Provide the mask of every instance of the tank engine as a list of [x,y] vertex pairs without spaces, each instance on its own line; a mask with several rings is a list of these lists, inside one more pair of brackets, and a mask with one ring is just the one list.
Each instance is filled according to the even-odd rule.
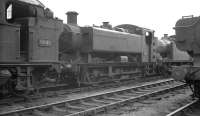
[[181,50],[176,47],[175,41],[175,37],[173,36],[168,36],[167,34],[163,34],[165,35],[160,39],[158,39],[156,43],[157,59],[158,59],[157,66],[157,72],[158,72],[166,77],[168,77],[170,76],[172,72],[172,68],[178,66],[187,65],[191,65],[193,64],[192,59],[187,52]]
[[[77,23],[77,17],[78,13],[74,12],[68,12],[68,24],[64,26],[64,30],[60,37],[59,45],[60,49],[60,60],[73,67],[75,67],[74,71],[76,72],[76,75],[79,75],[76,81],[80,84],[91,84],[108,81],[119,81],[123,78],[124,79],[129,79],[134,77],[132,76],[140,75],[146,71],[145,74],[153,74],[154,72],[152,68],[153,66],[153,61],[155,64],[155,57],[153,53],[153,41],[155,41],[154,36],[154,31],[148,29],[140,28],[141,33],[139,34],[131,33],[123,31],[120,32],[119,30],[125,30],[125,28],[119,28],[117,27],[113,28],[108,22],[104,22],[102,26],[98,27],[94,27],[90,26],[86,27],[79,27]],[[147,68],[141,68],[145,66]],[[133,25],[129,25],[133,27]]]
[[200,17],[186,16],[185,18],[185,16],[181,18],[183,19],[178,20],[175,26],[176,36],[176,41],[175,41],[178,48],[182,50],[187,51],[193,58],[194,65],[192,66],[190,66],[178,67],[174,69],[174,78],[180,80],[185,80],[191,87],[196,97],[200,98],[200,76],[199,78],[200,72],[200,50],[200,39],[199,41],[200,36],[199,32],[200,28],[200,24],[199,23]]

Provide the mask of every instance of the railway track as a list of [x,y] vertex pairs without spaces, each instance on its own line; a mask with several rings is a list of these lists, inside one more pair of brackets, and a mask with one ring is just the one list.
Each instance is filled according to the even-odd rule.
[[167,115],[165,116],[199,116],[200,114],[200,109],[199,111],[200,105],[200,104],[199,100],[195,100],[178,109],[174,111]]
[[[25,98],[29,98],[27,99],[22,98],[24,97],[18,98],[20,97],[14,97],[3,99],[0,100],[0,105],[9,104],[10,104],[9,101],[12,101],[12,103],[18,103],[28,101],[32,101],[32,99],[41,99],[39,98],[46,96],[46,97],[50,96],[51,97],[56,96],[56,97],[60,95],[66,95],[76,93],[80,93],[87,92],[95,90],[99,90],[100,91],[102,89],[117,88],[123,86],[131,85],[136,84],[136,85],[139,84],[147,83],[148,82],[157,80],[162,78],[162,76],[153,76],[146,78],[137,80],[135,79],[131,79],[127,81],[121,82],[113,82],[99,85],[91,86],[78,87],[76,88],[70,87],[66,85],[61,86],[57,86],[46,88],[41,88],[36,95],[30,95]],[[142,77],[137,77],[140,78]],[[41,95],[42,93],[42,96]]]
[[69,116],[92,116],[101,112],[105,112],[111,108],[111,109],[127,103],[136,101],[140,100],[156,95],[170,91],[180,88],[184,87],[185,85],[186,84],[179,83],[171,79],[168,79],[170,80],[158,82],[156,83],[133,87],[114,91],[108,92],[103,93],[75,99],[67,100],[62,101],[38,106],[21,109],[17,110],[1,112],[0,115],[7,116],[13,116],[11,115],[18,116]]
[[146,82],[154,80],[162,79],[163,77],[159,75],[156,75],[152,76],[148,76],[147,78],[145,77],[137,76],[133,78],[121,80],[114,80],[104,83],[106,82],[98,83],[91,85],[87,86],[87,85],[83,87],[76,87],[76,88],[65,85],[58,86],[44,87],[39,89],[40,92],[52,91],[56,91],[65,89],[66,92],[66,88],[68,93],[78,92],[84,90],[89,90],[103,87],[118,86],[130,84],[141,82]]

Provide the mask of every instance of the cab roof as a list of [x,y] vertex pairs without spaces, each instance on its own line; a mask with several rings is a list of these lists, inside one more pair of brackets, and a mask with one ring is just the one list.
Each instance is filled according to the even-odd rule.
[[43,4],[38,0],[19,0],[17,1],[24,2],[30,4],[39,6],[44,7],[45,7],[44,4]]

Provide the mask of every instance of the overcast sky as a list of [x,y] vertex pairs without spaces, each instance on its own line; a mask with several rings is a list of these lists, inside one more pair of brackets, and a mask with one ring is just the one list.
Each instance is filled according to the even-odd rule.
[[53,11],[55,16],[61,19],[66,23],[67,19],[65,13],[68,11],[76,11],[79,13],[78,18],[78,24],[82,26],[87,25],[93,25],[91,24],[100,25],[104,21],[108,21],[114,26],[121,24],[132,24],[147,28],[154,29],[156,33],[154,34],[159,37],[166,33],[170,35],[174,34],[174,30],[172,28],[174,27],[177,20],[184,16],[190,15],[199,16],[200,12],[200,1],[196,0],[40,0],[45,6],[49,8]]

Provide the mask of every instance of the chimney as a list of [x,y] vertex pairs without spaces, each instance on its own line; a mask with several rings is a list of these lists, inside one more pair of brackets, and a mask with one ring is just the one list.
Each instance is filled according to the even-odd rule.
[[168,34],[164,34],[164,37],[167,38],[168,38]]
[[77,17],[78,13],[74,11],[70,11],[66,13],[67,15],[67,24],[76,25],[77,25]]
[[109,22],[103,22],[103,26],[105,26],[105,27],[109,25]]
[[111,29],[112,29],[112,26],[108,23],[110,22],[103,22],[102,28]]

